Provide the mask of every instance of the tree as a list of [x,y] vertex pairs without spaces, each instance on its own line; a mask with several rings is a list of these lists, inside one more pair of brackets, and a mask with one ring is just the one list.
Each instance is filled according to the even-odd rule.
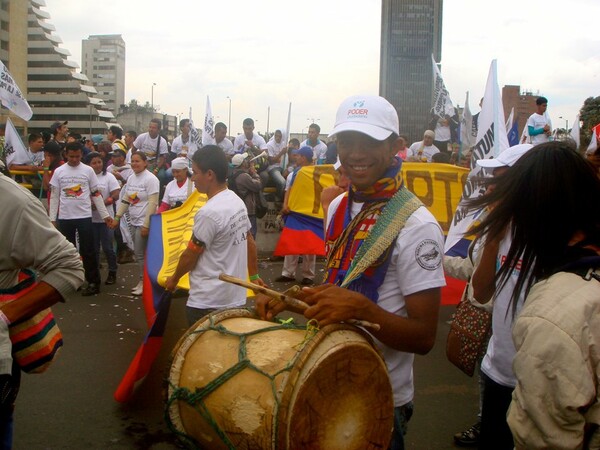
[[121,113],[133,112],[148,113],[153,112],[152,106],[148,101],[143,105],[139,104],[136,99],[131,99],[127,105],[121,105],[120,109]]
[[586,149],[590,142],[591,138],[591,129],[595,126],[600,123],[600,96],[595,97],[590,97],[585,100],[580,112],[580,120],[582,121],[581,132],[581,147]]

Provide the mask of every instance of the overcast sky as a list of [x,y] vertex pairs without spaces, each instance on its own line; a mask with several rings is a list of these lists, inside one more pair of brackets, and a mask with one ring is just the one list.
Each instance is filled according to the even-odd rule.
[[[314,119],[326,133],[332,128],[338,103],[351,94],[378,94],[381,15],[381,2],[374,0],[237,1],[131,0],[46,0],[46,9],[72,60],[81,65],[81,40],[93,34],[122,34],[126,44],[127,60],[125,101],[135,98],[142,103],[151,100],[151,87],[154,82],[154,103],[162,112],[187,117],[191,106],[195,123],[203,121],[207,94],[210,98],[214,117],[227,124],[230,96],[232,135],[241,132],[241,121],[246,117],[254,117],[259,132],[267,129],[267,110],[270,105],[270,130],[286,126],[288,103],[292,102],[292,131],[300,132]],[[478,111],[478,102],[483,94],[491,60],[497,58],[499,85],[513,84],[548,97],[550,114],[556,127],[563,127],[565,118],[572,123],[585,98],[600,95],[600,38],[596,30],[600,9],[599,0],[506,0],[493,2],[480,0],[444,0],[442,74],[454,103],[464,105],[466,90],[470,91],[471,111]]]

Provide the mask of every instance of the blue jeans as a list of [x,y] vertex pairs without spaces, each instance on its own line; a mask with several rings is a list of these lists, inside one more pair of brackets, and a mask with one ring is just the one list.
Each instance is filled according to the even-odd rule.
[[107,224],[103,223],[93,223],[94,248],[96,253],[96,258],[99,266],[100,254],[100,249],[101,247],[107,259],[108,267],[109,272],[117,272],[117,260],[115,251],[113,245],[114,230],[108,228]]
[[408,422],[412,416],[414,407],[412,402],[407,403],[407,404],[394,408],[394,426],[391,443],[390,443],[389,450],[404,450],[404,435],[406,434]]
[[277,195],[279,200],[283,200],[285,191],[286,181],[282,174],[283,169],[280,167],[275,167],[268,171],[269,176],[276,188]]
[[188,323],[190,327],[198,321],[207,315],[217,310],[216,308],[208,309],[203,309],[186,306],[186,316]]

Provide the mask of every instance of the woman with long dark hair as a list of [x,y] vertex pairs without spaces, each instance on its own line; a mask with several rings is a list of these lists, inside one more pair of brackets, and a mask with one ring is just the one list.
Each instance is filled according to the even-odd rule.
[[472,207],[479,208],[494,205],[489,214],[473,232],[485,234],[488,241],[498,241],[507,235],[512,241],[496,275],[496,292],[502,288],[517,271],[516,282],[510,301],[512,308],[507,313],[515,315],[519,296],[523,291],[527,297],[512,329],[516,351],[513,366],[517,381],[508,415],[508,421],[517,448],[550,448],[557,449],[586,448],[587,443],[600,437],[594,434],[600,423],[600,346],[600,182],[592,166],[567,142],[554,141],[536,146],[519,160],[510,171],[494,179],[495,189],[484,196],[469,202]]
[[158,205],[159,185],[158,178],[147,170],[148,165],[146,153],[139,151],[132,153],[131,164],[134,173],[129,178],[123,189],[123,196],[115,218],[117,222],[128,211],[129,216],[136,259],[140,269],[138,283],[132,290],[133,295],[141,295],[143,291],[143,284],[142,279],[143,275],[144,261],[149,230],[150,216],[155,213]]

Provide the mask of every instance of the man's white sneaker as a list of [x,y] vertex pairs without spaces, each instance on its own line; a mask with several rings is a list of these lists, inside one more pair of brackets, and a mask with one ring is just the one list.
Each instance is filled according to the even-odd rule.
[[132,289],[131,293],[134,295],[139,296],[137,295],[142,295],[143,291],[143,281],[139,281],[135,288]]

